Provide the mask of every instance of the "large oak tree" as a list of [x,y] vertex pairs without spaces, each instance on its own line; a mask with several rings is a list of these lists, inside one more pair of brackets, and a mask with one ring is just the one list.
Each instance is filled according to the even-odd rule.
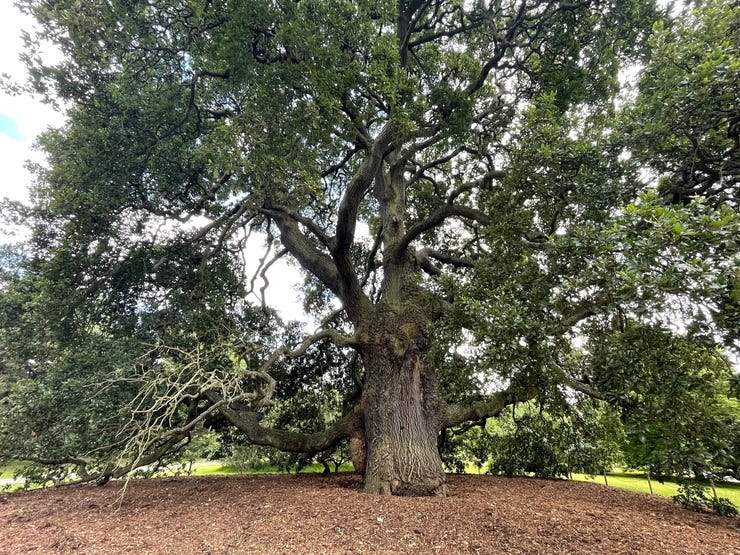
[[[23,271],[6,285],[4,340],[19,358],[42,360],[43,379],[18,390],[37,406],[36,420],[18,416],[33,441],[16,449],[15,457],[74,467],[84,479],[104,480],[157,460],[183,443],[198,425],[231,424],[250,442],[298,452],[321,452],[348,438],[369,493],[445,494],[438,439],[445,428],[498,415],[510,403],[572,391],[618,403],[633,402],[628,392],[614,390],[612,351],[630,322],[656,329],[679,317],[712,359],[722,359],[708,342],[737,340],[738,27],[738,9],[710,1],[705,24],[687,15],[674,25],[647,0],[512,1],[178,0],[21,0],[39,21],[39,39],[54,41],[64,58],[48,67],[29,56],[33,88],[68,110],[68,124],[41,137],[50,165],[39,169],[33,207],[24,210],[34,230]],[[295,326],[284,333],[263,295],[275,259],[288,259],[305,280],[301,293],[318,329],[300,336]],[[269,426],[269,408],[326,381],[342,396],[324,429]],[[649,65],[636,100],[623,81],[646,61]],[[714,39],[726,41],[711,52],[685,45]]]

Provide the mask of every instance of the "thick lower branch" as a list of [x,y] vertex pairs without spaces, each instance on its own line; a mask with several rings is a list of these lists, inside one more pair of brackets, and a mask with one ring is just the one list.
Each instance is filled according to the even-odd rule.
[[[249,442],[258,445],[273,447],[285,451],[304,453],[316,453],[331,448],[344,439],[348,438],[354,433],[362,429],[362,415],[359,407],[355,408],[332,426],[321,432],[313,433],[302,433],[268,428],[261,425],[259,413],[251,411],[241,411],[224,405],[218,409],[227,420],[244,434]],[[220,397],[216,392],[208,393],[208,398],[215,403],[220,402]]]
[[447,405],[444,410],[442,416],[442,428],[455,426],[470,421],[479,421],[483,419],[498,416],[506,407],[515,403],[524,402],[536,398],[539,391],[535,386],[524,390],[515,391],[508,389],[496,393],[489,398],[466,405],[461,404]]
[[[536,398],[540,391],[537,387],[529,387],[525,389],[514,390],[508,389],[495,393],[490,397],[467,405],[461,404],[447,405],[442,415],[442,427],[452,427],[466,422],[477,421],[498,416],[507,406],[532,400]],[[561,381],[565,386],[600,400],[608,400],[604,394],[589,385],[569,377],[559,365],[552,365]]]
[[432,258],[444,264],[447,264],[459,268],[466,267],[471,269],[474,265],[474,261],[463,257],[459,257],[427,247],[415,251],[415,255],[416,261],[423,270],[431,275],[441,275],[441,270],[435,266],[430,259]]

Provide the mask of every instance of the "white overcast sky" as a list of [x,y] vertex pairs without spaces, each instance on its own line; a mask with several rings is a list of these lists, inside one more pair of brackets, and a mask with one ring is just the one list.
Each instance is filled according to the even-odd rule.
[[[0,179],[0,198],[4,197],[24,201],[28,199],[27,189],[31,176],[24,166],[28,159],[41,160],[41,155],[31,149],[38,134],[50,126],[57,126],[63,122],[63,116],[29,95],[13,96],[0,91],[0,165],[2,172]],[[20,13],[11,0],[0,0],[0,74],[9,74],[13,80],[24,82],[25,70],[19,59],[23,45],[21,34],[22,29],[31,29],[32,21]]]

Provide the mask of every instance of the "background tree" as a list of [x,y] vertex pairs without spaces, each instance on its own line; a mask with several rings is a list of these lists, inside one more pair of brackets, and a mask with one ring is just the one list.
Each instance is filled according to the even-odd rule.
[[[553,395],[566,387],[603,400],[619,394],[594,388],[583,351],[594,352],[606,330],[619,329],[626,317],[642,323],[708,315],[703,334],[710,341],[724,329],[731,339],[737,288],[737,192],[734,72],[738,10],[729,3],[707,2],[707,21],[698,14],[656,26],[653,42],[648,42],[657,13],[649,0],[564,2],[404,1],[394,2],[181,0],[21,0],[40,22],[40,37],[57,43],[65,58],[54,67],[41,66],[30,52],[32,87],[68,108],[68,124],[40,138],[51,163],[37,171],[29,258],[22,278],[7,286],[9,307],[22,305],[33,323],[28,338],[42,338],[48,367],[41,389],[58,376],[58,414],[85,413],[86,402],[59,392],[78,375],[87,387],[98,382],[105,400],[93,419],[108,426],[94,448],[83,440],[42,448],[62,464],[83,467],[87,478],[105,480],[178,449],[201,423],[226,420],[251,442],[296,452],[320,453],[348,437],[370,493],[445,494],[444,475],[437,442],[440,430],[497,415],[512,403]],[[653,151],[630,134],[629,122],[656,111],[665,98],[649,94],[670,49],[701,57],[700,43],[721,24],[729,41],[705,71],[724,77],[718,88],[694,99],[710,117],[707,130],[692,137],[712,152],[701,172],[720,167],[710,186],[667,198],[640,170],[651,169],[666,181],[678,168],[660,163],[661,149],[682,137],[666,113]],[[285,256],[305,275],[304,297],[318,329],[299,338],[284,332],[260,292],[266,269]],[[302,379],[349,384],[322,389],[340,400],[327,428],[279,429],[268,426],[270,406],[286,406],[292,395],[306,395]],[[646,57],[654,50],[638,100],[620,97],[619,69]],[[42,460],[32,450],[37,424],[19,434],[6,419],[0,441],[20,458]],[[9,400],[19,419],[28,419],[38,402],[22,389]],[[264,242],[258,273],[247,272],[246,259]],[[313,356],[310,372],[280,366]],[[331,343],[338,365],[318,355]],[[691,79],[701,63],[679,66]],[[9,318],[2,334],[22,333]]]
[[592,382],[602,391],[621,392],[612,400],[621,410],[627,440],[625,448],[626,462],[634,468],[646,468],[655,475],[683,476],[688,470],[703,474],[729,455],[733,414],[739,414],[727,396],[729,391],[727,362],[714,347],[693,341],[685,336],[676,336],[665,330],[628,324],[623,331],[612,334],[594,350],[590,364],[596,371]]
[[603,402],[591,399],[584,398],[567,402],[540,404],[530,403],[513,409],[501,417],[491,426],[489,444],[490,473],[510,475],[533,475],[547,478],[568,477],[574,472],[581,472],[593,475],[611,470],[615,465],[622,462],[623,427],[616,412]]

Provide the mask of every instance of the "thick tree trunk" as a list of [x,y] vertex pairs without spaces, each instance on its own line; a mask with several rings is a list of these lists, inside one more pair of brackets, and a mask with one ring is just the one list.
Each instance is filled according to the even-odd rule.
[[437,447],[437,437],[439,429],[439,405],[436,397],[434,377],[424,358],[424,353],[417,341],[412,341],[408,347],[401,347],[390,334],[387,341],[366,346],[362,353],[366,371],[365,387],[362,400],[367,454],[365,469],[365,491],[370,493],[404,495],[446,495],[445,476]]

